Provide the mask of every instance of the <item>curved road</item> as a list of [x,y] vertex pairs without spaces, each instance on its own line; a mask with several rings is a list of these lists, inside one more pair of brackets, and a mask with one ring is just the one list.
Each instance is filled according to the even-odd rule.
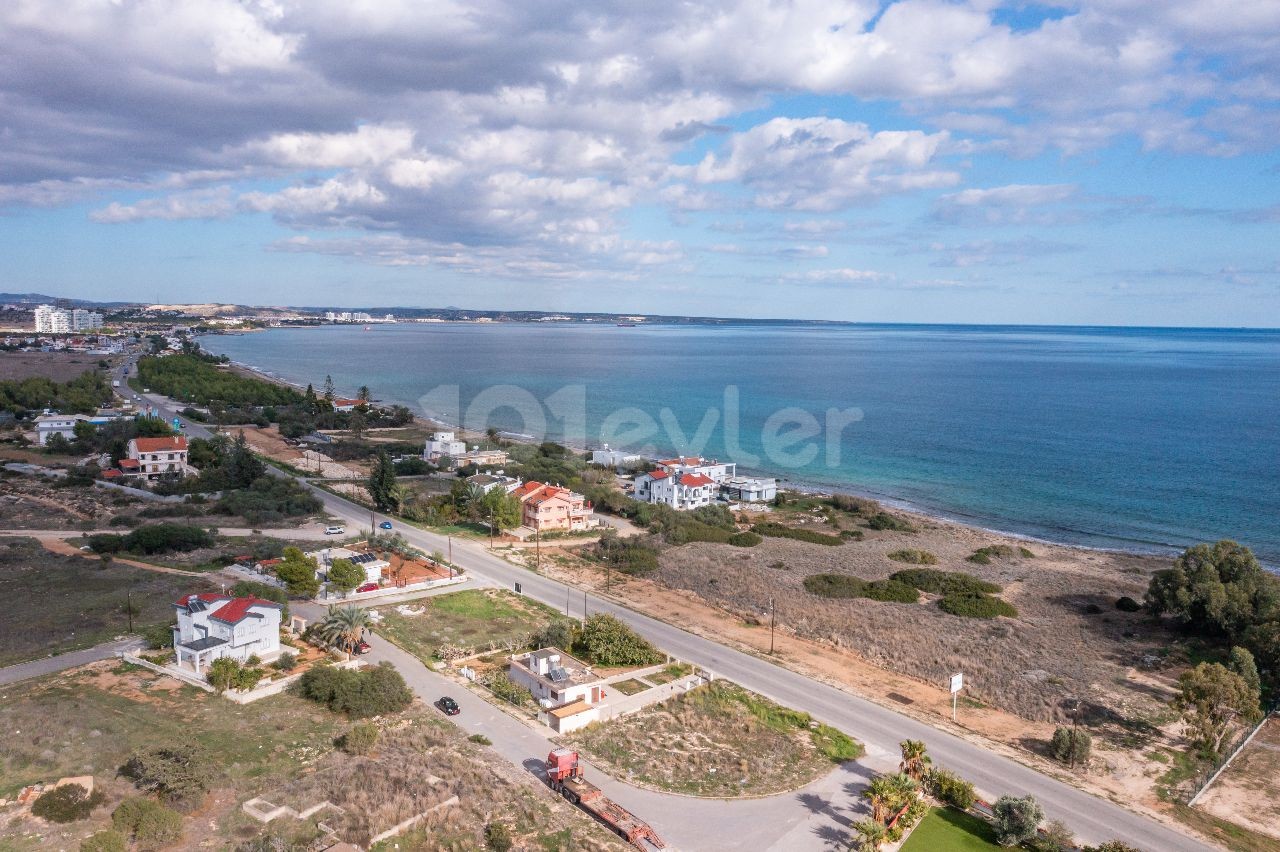
[[[621,618],[657,646],[784,705],[803,710],[863,741],[868,755],[858,763],[880,771],[895,765],[899,741],[909,738],[925,741],[935,763],[954,770],[988,794],[1033,795],[1043,807],[1048,819],[1063,819],[1083,842],[1096,843],[1116,838],[1144,850],[1167,852],[1197,852],[1212,848],[1155,820],[1040,773],[1004,756],[854,695],[816,681],[772,663],[716,643],[607,600],[592,599],[591,612],[606,612]],[[507,589],[520,582],[524,594],[558,609],[565,606],[567,586],[506,562],[474,541],[453,541],[453,560],[475,576]],[[371,521],[369,510],[309,484],[328,512],[357,529]],[[639,801],[655,795],[628,787],[619,792],[619,801],[663,830],[662,806]],[[375,521],[390,520],[410,543],[428,552],[447,549],[447,538],[380,516]],[[716,827],[716,848],[733,849],[750,838],[736,837],[735,821],[729,820]],[[149,394],[145,398],[171,419],[175,412],[167,399]],[[792,834],[789,840],[769,840],[770,848],[795,849],[799,839]],[[210,431],[192,422],[186,428],[191,436],[208,436]],[[683,826],[672,826],[674,839],[686,833]],[[570,595],[576,605],[582,597]],[[707,826],[699,827],[705,839]]]

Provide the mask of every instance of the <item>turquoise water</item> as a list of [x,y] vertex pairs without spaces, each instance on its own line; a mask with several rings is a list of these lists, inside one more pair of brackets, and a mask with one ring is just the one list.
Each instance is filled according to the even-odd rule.
[[[682,450],[738,459],[747,468],[773,473],[791,482],[865,493],[977,525],[1069,543],[1155,551],[1228,536],[1250,545],[1270,564],[1280,564],[1280,331],[934,326],[661,326],[633,327],[549,324],[411,324],[288,329],[203,339],[204,347],[299,384],[320,383],[330,373],[342,393],[367,383],[377,398],[459,422],[472,401],[511,402],[526,415],[508,407],[467,426],[498,428],[595,446],[603,439],[661,454]],[[788,446],[764,436],[770,416],[789,407],[813,414],[816,435]],[[630,408],[633,420],[649,418],[654,427],[619,436],[618,412]],[[737,388],[738,430],[727,423],[725,390]],[[842,429],[825,430],[828,409],[853,410]],[[458,386],[459,410],[437,388]],[[697,433],[711,409],[716,415],[704,442]]]

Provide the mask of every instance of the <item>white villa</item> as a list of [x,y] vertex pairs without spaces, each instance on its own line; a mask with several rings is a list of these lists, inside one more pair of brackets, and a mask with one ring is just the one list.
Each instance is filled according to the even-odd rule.
[[607,443],[601,448],[592,451],[591,463],[597,465],[619,469],[634,464],[638,464],[643,460],[640,455],[620,450],[611,449]]
[[464,455],[467,451],[465,442],[459,441],[454,432],[442,432],[434,432],[425,443],[422,457],[425,461],[434,462],[443,456],[448,456],[454,458]]
[[719,483],[721,496],[730,501],[751,502],[768,502],[774,500],[777,495],[777,480],[772,478],[738,477],[731,477]]
[[140,476],[147,479],[157,479],[165,475],[183,477],[196,471],[188,465],[188,442],[185,436],[175,435],[171,437],[145,438],[134,438],[129,441],[127,447],[128,459],[132,464],[125,465],[125,460],[121,460],[121,468],[128,475]]
[[81,414],[66,415],[51,413],[35,418],[35,431],[38,443],[44,446],[53,434],[59,434],[69,441],[74,439],[74,427],[79,422],[88,422],[90,418]]
[[762,502],[774,499],[777,492],[776,480],[771,478],[738,477],[735,463],[704,459],[700,457],[679,457],[656,462],[656,470],[634,478],[634,498],[643,502],[667,504],[681,511],[707,505],[720,498],[731,501]]
[[569,733],[598,720],[597,706],[605,696],[604,686],[600,677],[593,672],[587,664],[557,649],[550,647],[510,657],[508,676],[512,682],[529,690],[543,712],[545,722],[559,733]]
[[521,479],[504,475],[501,471],[492,474],[486,473],[478,473],[466,478],[466,482],[470,485],[476,485],[487,493],[499,487],[508,494],[520,487]]
[[255,655],[266,662],[280,655],[281,604],[253,597],[234,597],[214,592],[185,596],[175,603],[177,622],[174,632],[174,648],[178,668],[190,667],[197,674],[203,674],[215,659],[229,657],[242,662]]
[[319,569],[327,577],[329,569],[332,565],[333,561],[339,559],[347,559],[364,571],[365,575],[365,582],[377,582],[381,580],[384,570],[390,567],[390,563],[380,558],[373,552],[356,551],[343,547],[329,547],[305,555],[314,559]]

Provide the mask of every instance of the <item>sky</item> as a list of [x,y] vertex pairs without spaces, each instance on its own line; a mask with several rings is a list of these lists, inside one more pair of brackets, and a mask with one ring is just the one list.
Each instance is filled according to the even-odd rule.
[[1048,4],[970,0],[623,3],[508,0],[8,0],[0,5],[0,290],[108,300],[365,307],[387,305],[650,313],[875,321],[1280,327],[1280,1],[1264,0],[1074,0]]

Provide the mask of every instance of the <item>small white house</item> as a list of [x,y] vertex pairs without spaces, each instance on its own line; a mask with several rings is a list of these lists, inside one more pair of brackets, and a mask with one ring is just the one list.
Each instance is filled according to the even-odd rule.
[[555,648],[544,648],[511,657],[508,676],[512,682],[529,690],[542,711],[544,721],[559,733],[567,733],[585,726],[598,719],[597,707],[605,696],[605,689],[600,677],[590,670],[587,664]]
[[593,450],[591,460],[592,464],[618,469],[639,463],[643,460],[640,455],[624,451],[611,449],[606,443],[602,448]]
[[434,462],[443,456],[454,458],[461,456],[468,451],[465,442],[459,441],[454,432],[439,431],[431,434],[430,438],[426,441],[423,452],[423,459],[430,462]]
[[777,494],[777,481],[772,478],[735,477],[724,480],[719,484],[721,496],[730,501],[753,502],[768,502],[774,500]]
[[305,555],[314,559],[320,571],[327,575],[332,563],[338,559],[347,559],[364,571],[365,575],[365,582],[377,582],[381,580],[384,570],[390,567],[390,563],[382,559],[372,552],[352,550],[344,547],[333,547],[322,549]]
[[39,416],[35,420],[37,441],[41,445],[46,445],[50,437],[54,434],[59,434],[69,441],[74,439],[74,429],[76,424],[91,419],[83,415],[65,415],[54,413],[50,413]]
[[505,493],[513,493],[522,483],[518,478],[507,476],[500,471],[494,474],[480,473],[467,477],[466,482],[470,485],[475,485],[487,493],[500,487]]
[[203,674],[214,660],[227,656],[242,662],[255,655],[265,662],[278,657],[280,652],[280,629],[282,608],[280,604],[253,597],[234,597],[214,592],[183,596],[175,604],[177,625],[174,629],[174,647],[178,667],[189,667],[197,674]]

